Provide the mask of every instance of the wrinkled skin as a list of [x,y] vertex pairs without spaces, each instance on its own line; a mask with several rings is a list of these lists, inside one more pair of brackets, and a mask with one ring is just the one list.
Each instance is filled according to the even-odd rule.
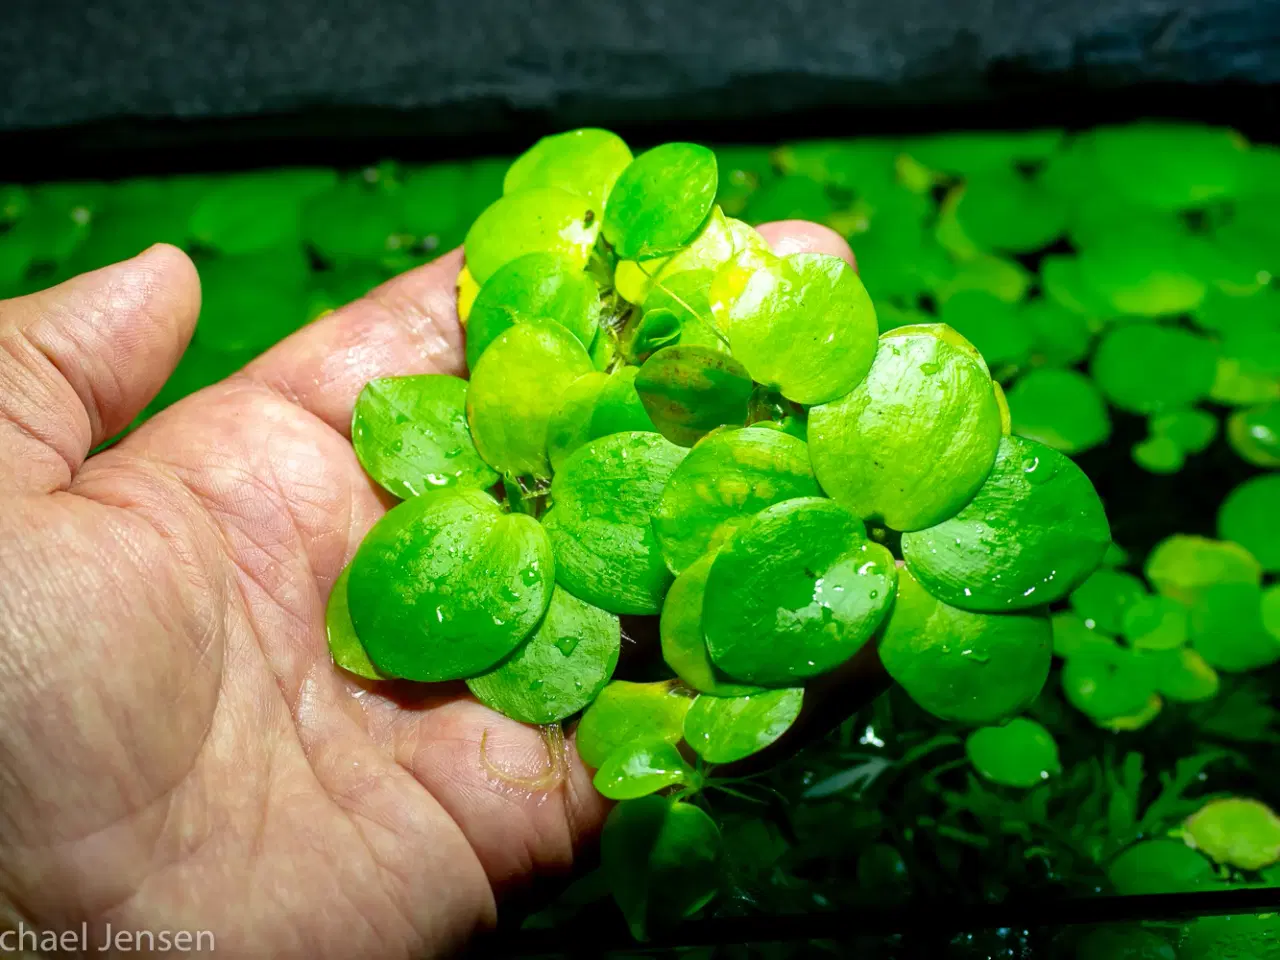
[[[391,958],[451,953],[495,922],[497,898],[541,875],[567,872],[608,811],[574,753],[565,780],[553,791],[518,789],[486,769],[479,745],[485,736],[488,763],[517,779],[544,775],[549,760],[538,730],[504,719],[453,687],[398,690],[363,686],[331,665],[323,615],[330,586],[388,502],[359,468],[348,438],[352,406],[362,384],[377,376],[463,371],[463,341],[453,302],[460,252],[394,280],[297,333],[229,379],[178,402],[105,452],[87,458],[88,450],[123,429],[158,390],[189,341],[199,309],[199,282],[192,263],[174,247],[156,246],[133,260],[85,275],[47,291],[0,304],[0,917],[42,928],[211,930],[227,956]],[[841,239],[822,228],[787,222],[765,230],[778,247],[850,254]]]

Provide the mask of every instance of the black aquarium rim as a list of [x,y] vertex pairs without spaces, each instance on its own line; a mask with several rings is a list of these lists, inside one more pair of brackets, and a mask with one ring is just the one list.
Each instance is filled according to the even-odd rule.
[[492,100],[421,110],[399,110],[373,106],[315,106],[287,112],[238,117],[160,118],[126,117],[71,126],[0,131],[5,181],[29,182],[244,170],[289,166],[357,167],[387,158],[424,162],[516,155],[541,135],[578,126],[606,126],[636,144],[688,139],[711,144],[771,144],[791,140],[1054,128],[1078,129],[1144,119],[1201,122],[1233,127],[1255,141],[1280,141],[1280,87],[1225,82],[1206,86],[1172,83],[1114,87],[1071,83],[1068,78],[1001,81],[990,96],[969,98],[938,88],[935,99],[895,99],[891,93],[822,85],[795,94],[785,78],[751,78],[732,90],[710,91],[675,104],[668,102],[566,102],[552,110],[525,111]]
[[848,941],[864,937],[881,937],[921,931],[922,921],[930,934],[952,935],[991,929],[1015,930],[1123,923],[1173,923],[1214,916],[1253,915],[1280,912],[1280,887],[1180,893],[1100,896],[972,904],[912,902],[900,907],[719,918],[686,922],[672,933],[637,943],[618,917],[593,922],[589,915],[574,919],[571,944],[562,929],[526,930],[496,935],[476,943],[471,953],[481,956],[599,955],[605,952],[643,952],[662,949],[805,941]]

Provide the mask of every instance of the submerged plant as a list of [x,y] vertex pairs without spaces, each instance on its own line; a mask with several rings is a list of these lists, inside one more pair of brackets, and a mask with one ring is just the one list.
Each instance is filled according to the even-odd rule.
[[[510,166],[502,194],[467,231],[460,301],[472,378],[421,376],[374,381],[360,395],[351,432],[361,463],[382,488],[403,499],[367,535],[331,597],[330,637],[337,663],[363,676],[434,682],[461,679],[488,706],[524,723],[555,724],[581,714],[576,743],[602,794],[619,801],[604,830],[604,868],[635,935],[701,910],[719,889],[722,843],[716,823],[700,808],[701,791],[725,783],[716,771],[778,743],[819,693],[814,686],[875,645],[887,671],[925,711],[977,727],[969,751],[992,780],[1030,783],[1059,768],[1052,740],[1035,726],[993,728],[1034,701],[1049,673],[1054,631],[1046,609],[1087,581],[1110,546],[1109,524],[1090,480],[1065,456],[1034,439],[1010,435],[1008,408],[981,352],[951,325],[912,323],[882,333],[860,277],[844,259],[818,254],[776,255],[758,233],[714,204],[720,179],[715,153],[694,144],[668,143],[635,157],[612,133],[586,129],[543,139]],[[618,677],[623,617],[653,617],[660,642],[644,672]],[[966,228],[1019,248],[1057,229],[1058,212],[1022,232],[1008,233],[961,206]]]

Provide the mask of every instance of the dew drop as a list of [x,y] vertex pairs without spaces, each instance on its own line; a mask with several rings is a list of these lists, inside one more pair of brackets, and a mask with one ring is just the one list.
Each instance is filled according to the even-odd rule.
[[536,562],[532,565],[524,569],[521,573],[521,579],[524,584],[531,586],[538,582],[539,576]]
[[544,685],[544,680],[538,679],[531,682],[528,689],[532,692],[535,692],[541,689]]
[[579,642],[578,638],[570,636],[562,636],[553,641],[554,645],[559,651],[563,655],[567,657],[573,653]]
[[427,482],[434,486],[446,486],[449,482],[449,478],[443,474],[428,473],[425,478]]
[[403,440],[397,439],[391,444],[391,448],[393,452],[398,453],[402,452],[403,448]]
[[941,368],[940,364],[935,362],[927,362],[920,365],[920,371],[926,375],[931,376],[938,373]]

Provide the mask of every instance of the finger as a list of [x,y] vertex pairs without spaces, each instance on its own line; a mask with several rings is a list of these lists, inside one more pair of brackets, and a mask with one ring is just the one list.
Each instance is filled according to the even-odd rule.
[[456,282],[463,261],[460,249],[382,284],[364,297],[311,324],[272,348],[237,375],[260,381],[317,416],[344,435],[349,434],[352,411],[358,394],[369,381],[380,377],[430,373],[462,374],[464,370],[463,335],[456,308]]
[[801,220],[782,220],[760,225],[757,229],[768,241],[777,254],[782,255],[797,253],[820,253],[841,257],[857,271],[856,259],[849,245],[842,236],[830,228],[813,222]]
[[200,305],[199,277],[189,258],[174,246],[156,245],[134,258],[74,278],[44,291],[0,303],[0,489],[39,493],[66,488],[91,448],[126,427],[157,393],[177,363],[193,331]]

